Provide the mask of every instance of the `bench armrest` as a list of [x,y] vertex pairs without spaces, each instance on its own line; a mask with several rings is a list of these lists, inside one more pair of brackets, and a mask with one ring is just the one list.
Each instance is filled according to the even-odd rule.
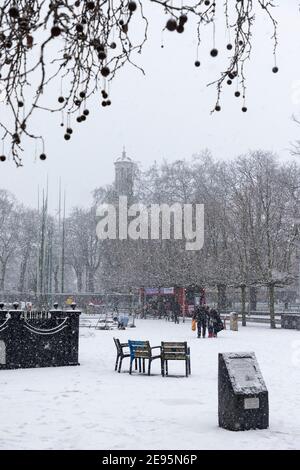
[[161,350],[161,346],[154,346],[156,347],[151,347],[151,349],[155,349],[160,348]]
[[129,347],[128,343],[121,343],[121,345],[120,343],[121,347]]

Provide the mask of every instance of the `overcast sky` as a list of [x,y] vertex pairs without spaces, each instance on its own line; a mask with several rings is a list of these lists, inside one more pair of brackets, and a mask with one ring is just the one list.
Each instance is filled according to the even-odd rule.
[[272,28],[266,17],[259,19],[256,27],[252,61],[247,64],[247,113],[241,113],[242,102],[233,97],[234,88],[226,87],[221,101],[222,111],[211,116],[210,112],[214,105],[216,93],[213,87],[207,88],[207,83],[217,77],[225,62],[227,38],[222,27],[217,33],[217,46],[220,51],[219,57],[215,59],[210,57],[209,51],[212,47],[212,34],[208,27],[199,55],[201,67],[195,69],[196,45],[195,31],[191,21],[183,34],[164,32],[164,48],[161,48],[161,30],[167,19],[158,5],[149,9],[151,24],[149,39],[139,60],[146,72],[146,76],[128,65],[121,73],[112,85],[110,97],[113,105],[109,108],[101,108],[99,95],[89,102],[90,116],[86,122],[75,126],[75,132],[70,142],[64,142],[63,131],[59,126],[60,117],[41,112],[35,122],[46,136],[46,151],[48,158],[46,162],[34,161],[34,144],[27,148],[24,157],[24,167],[17,169],[11,161],[0,164],[1,187],[12,191],[23,204],[36,206],[37,188],[45,186],[48,174],[52,211],[57,205],[58,182],[60,175],[66,191],[68,209],[78,205],[87,206],[91,203],[91,192],[94,188],[111,183],[114,175],[114,160],[120,155],[124,144],[128,154],[145,168],[154,161],[186,159],[206,148],[210,149],[216,158],[229,159],[250,149],[263,149],[275,151],[283,159],[290,158],[289,149],[291,143],[300,137],[300,130],[290,118],[295,113],[300,117],[300,14],[297,0],[280,0],[274,13],[279,22],[278,74],[272,74],[273,61],[271,36]]

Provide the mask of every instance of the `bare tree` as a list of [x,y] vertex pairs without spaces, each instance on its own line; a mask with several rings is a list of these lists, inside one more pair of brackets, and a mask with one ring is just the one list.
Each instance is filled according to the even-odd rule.
[[[71,115],[75,115],[78,123],[85,121],[89,113],[87,103],[90,96],[101,91],[101,103],[104,108],[111,105],[108,83],[114,79],[124,65],[130,64],[145,72],[135,61],[136,54],[140,54],[147,39],[148,23],[153,21],[148,5],[158,6],[167,17],[165,27],[167,31],[182,34],[189,27],[193,28],[199,45],[205,27],[212,26],[214,32],[216,21],[221,20],[227,30],[227,36],[232,40],[224,46],[229,57],[227,65],[213,83],[217,87],[217,98],[213,111],[221,111],[220,98],[223,86],[237,80],[240,89],[235,92],[242,100],[242,111],[246,111],[246,78],[245,65],[251,54],[256,14],[264,14],[273,27],[274,55],[273,73],[279,72],[276,63],[277,23],[273,16],[273,4],[271,0],[247,0],[233,2],[226,0],[221,4],[210,0],[194,0],[184,5],[181,0],[115,0],[18,0],[3,0],[0,9],[0,80],[5,108],[5,116],[0,123],[9,152],[17,165],[21,165],[23,146],[27,138],[40,138],[40,159],[46,160],[44,138],[31,129],[30,118],[38,109],[64,113],[63,123],[65,141],[72,137]],[[52,81],[58,91],[57,103],[49,103],[45,98],[47,88]],[[214,36],[211,57],[217,57],[219,52],[214,43]],[[195,53],[195,67],[201,66],[196,48]],[[1,155],[0,160],[5,161],[7,155]]]
[[7,191],[4,190],[0,190],[0,291],[3,292],[5,287],[5,281],[8,264],[12,259],[16,252],[18,245],[19,236],[20,218],[17,210],[15,198]]

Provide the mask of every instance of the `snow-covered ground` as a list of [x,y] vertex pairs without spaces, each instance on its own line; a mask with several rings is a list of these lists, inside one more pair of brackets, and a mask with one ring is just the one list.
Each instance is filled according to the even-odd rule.
[[[177,325],[160,320],[137,320],[137,328],[124,331],[97,331],[85,328],[81,330],[79,367],[54,368],[0,371],[0,449],[222,449],[300,449],[300,335],[299,331],[279,330],[274,331],[263,325],[240,328],[240,332],[223,331],[217,339],[197,339],[189,323]],[[261,431],[233,432],[218,429],[217,412],[217,353],[226,351],[254,351],[269,391],[270,409],[270,429]],[[178,376],[180,372],[184,373],[183,363],[171,364],[170,373],[174,372],[177,376],[161,378],[159,361],[153,362],[153,373],[151,377],[136,373],[131,376],[127,373],[128,360],[124,359],[124,373],[114,373],[115,351],[113,336],[117,336],[123,341],[130,339],[149,339],[152,346],[159,345],[161,340],[187,340],[191,348],[192,375],[188,378]]]

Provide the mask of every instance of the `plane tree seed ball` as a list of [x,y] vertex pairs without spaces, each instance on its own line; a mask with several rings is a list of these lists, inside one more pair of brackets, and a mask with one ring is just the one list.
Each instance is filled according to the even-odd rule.
[[10,18],[14,18],[15,19],[19,17],[19,13],[18,9],[14,6],[13,8],[12,6],[9,10],[9,15],[12,17]]
[[182,14],[179,18],[179,23],[183,25],[188,21],[188,18],[186,14]]
[[110,71],[109,67],[106,66],[102,68],[101,71],[102,76],[107,77],[110,73]]
[[75,28],[77,29],[75,30],[79,33],[82,33],[84,29],[82,24],[78,23],[80,24],[77,24]]
[[88,1],[87,4],[87,9],[92,10],[95,8],[95,4],[94,1]]
[[134,12],[137,8],[137,5],[135,1],[129,1],[128,6],[128,8],[130,12]]
[[198,60],[196,60],[194,64],[196,68],[197,67],[200,67],[200,61]]
[[6,160],[6,156],[5,155],[1,155],[0,157],[0,161],[3,162]]
[[166,28],[170,31],[175,31],[177,27],[177,23],[175,19],[174,18],[170,18],[167,22],[166,24]]
[[47,154],[44,153],[40,154],[40,160],[42,160],[42,161],[46,160],[46,155]]
[[54,37],[58,37],[61,33],[61,29],[57,26],[53,26],[51,29],[51,35]]
[[105,60],[107,56],[105,52],[104,51],[100,51],[98,54],[98,58],[101,60]]
[[278,73],[279,70],[277,66],[274,66],[272,70],[274,74],[275,73]]
[[210,53],[212,57],[216,57],[218,54],[218,50],[215,48],[213,48]]

